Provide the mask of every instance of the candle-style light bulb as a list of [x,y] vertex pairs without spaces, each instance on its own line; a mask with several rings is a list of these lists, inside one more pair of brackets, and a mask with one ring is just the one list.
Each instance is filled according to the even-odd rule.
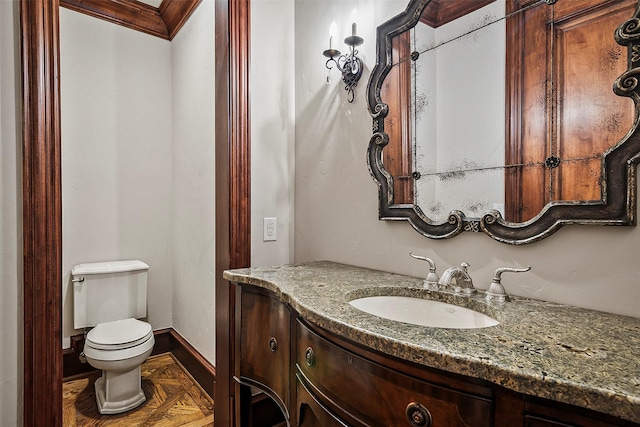
[[357,19],[358,17],[357,8],[354,8],[351,13],[352,29],[352,36],[356,36],[357,34]]
[[330,41],[329,42],[329,49],[332,49],[332,42],[333,38],[336,34],[337,30],[337,26],[335,22],[336,21],[332,21],[329,28]]

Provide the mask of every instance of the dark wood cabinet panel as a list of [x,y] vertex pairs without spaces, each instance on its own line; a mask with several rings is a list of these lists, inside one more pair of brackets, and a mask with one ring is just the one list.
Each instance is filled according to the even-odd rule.
[[240,380],[256,386],[262,385],[263,391],[272,391],[275,398],[280,399],[285,408],[290,405],[290,336],[290,311],[285,305],[275,298],[261,294],[249,292],[242,292],[241,299],[240,358],[239,371]]

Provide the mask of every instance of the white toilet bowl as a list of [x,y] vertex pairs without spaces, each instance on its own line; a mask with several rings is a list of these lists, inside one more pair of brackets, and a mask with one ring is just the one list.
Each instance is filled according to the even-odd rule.
[[151,324],[132,318],[104,323],[100,323],[90,330],[85,340],[84,353],[88,363],[95,368],[102,370],[102,376],[95,383],[96,400],[100,414],[118,414],[132,409],[143,403],[146,399],[141,387],[141,365],[151,353],[155,342]]

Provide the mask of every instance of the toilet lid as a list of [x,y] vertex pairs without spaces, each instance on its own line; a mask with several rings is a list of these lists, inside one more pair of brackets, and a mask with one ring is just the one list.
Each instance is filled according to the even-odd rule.
[[89,331],[86,338],[85,344],[97,349],[112,350],[131,347],[135,346],[149,339],[153,334],[151,326],[149,323],[138,320],[134,318],[114,321],[99,324]]

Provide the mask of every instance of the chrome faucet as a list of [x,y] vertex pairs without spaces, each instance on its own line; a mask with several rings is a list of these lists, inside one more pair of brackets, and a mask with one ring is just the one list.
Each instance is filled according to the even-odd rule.
[[515,268],[505,267],[496,269],[494,275],[492,283],[486,291],[481,290],[480,292],[474,287],[472,279],[468,271],[469,264],[463,261],[459,266],[446,269],[440,278],[436,272],[435,263],[429,258],[422,256],[415,255],[409,251],[410,256],[416,259],[425,261],[429,263],[429,271],[423,283],[423,288],[435,291],[442,291],[446,293],[452,292],[459,295],[470,297],[477,299],[483,298],[488,301],[495,301],[500,302],[509,301],[509,297],[501,283],[501,274],[507,272],[525,272],[531,270],[531,265],[524,268]]
[[469,274],[467,269],[470,265],[464,261],[459,267],[453,267],[449,268],[443,273],[438,282],[441,288],[450,288],[456,293],[466,295],[470,295],[475,293],[476,289],[473,285],[473,281]]

